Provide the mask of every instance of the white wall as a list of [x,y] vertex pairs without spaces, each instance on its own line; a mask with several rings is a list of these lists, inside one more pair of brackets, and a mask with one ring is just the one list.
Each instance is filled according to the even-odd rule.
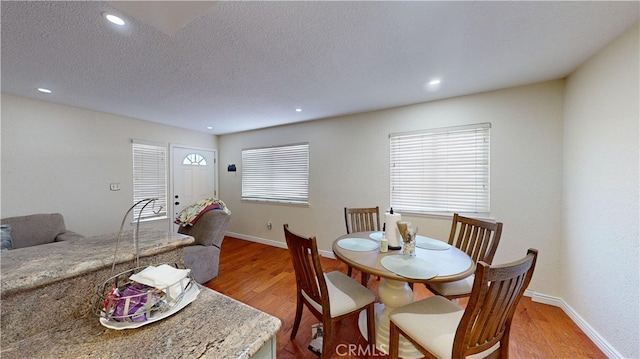
[[563,208],[563,231],[562,254],[566,280],[561,296],[625,358],[640,358],[639,273],[639,152],[640,90],[639,30],[637,26],[587,62],[568,78],[565,97]]
[[[132,160],[131,139],[138,139],[187,145],[206,148],[217,148],[216,136],[119,116],[18,97],[3,93],[1,101],[1,214],[2,218],[27,214],[60,212],[64,215],[67,228],[88,236],[118,231],[122,217],[132,203]],[[147,225],[169,230],[169,220],[148,223]],[[110,191],[109,185],[112,181],[121,183],[121,191]]]
[[[558,296],[563,284],[557,279],[560,271],[560,226],[562,155],[562,126],[564,81],[554,81],[510,89],[373,112],[223,136],[219,137],[221,169],[234,162],[238,167],[238,173],[220,172],[220,193],[232,212],[232,220],[229,231],[254,240],[284,243],[282,224],[289,223],[291,230],[318,237],[320,250],[330,252],[332,240],[345,233],[343,207],[380,206],[383,210],[389,207],[389,133],[491,121],[491,216],[505,223],[502,239],[495,259],[496,263],[514,260],[525,255],[527,248],[534,247],[540,250],[539,264],[530,289]],[[310,204],[309,208],[282,205],[241,202],[241,149],[250,147],[279,145],[297,142],[310,142]],[[447,240],[451,218],[408,217],[419,227],[422,234]],[[266,221],[273,221],[273,230],[267,230]]]
[[[41,212],[63,212],[68,227],[87,235],[117,231],[123,213],[131,203],[131,138],[220,149],[220,196],[233,211],[229,232],[283,246],[282,223],[289,223],[294,231],[317,236],[322,250],[330,253],[330,243],[345,232],[342,209],[346,206],[389,206],[389,174],[388,133],[483,122],[492,122],[491,185],[492,217],[505,223],[503,237],[494,262],[506,262],[523,256],[528,246],[540,249],[540,257],[530,290],[564,300],[610,346],[609,356],[640,358],[639,345],[639,208],[639,87],[638,30],[637,26],[582,66],[566,82],[561,80],[386,110],[223,136],[219,138],[153,123],[2,94],[1,141],[1,217]],[[311,148],[310,207],[247,203],[241,201],[241,148],[276,145],[309,141]],[[443,239],[448,235],[450,219],[410,217],[425,235]],[[110,182],[120,182],[124,188],[118,192],[108,191]],[[230,173],[223,170],[231,163],[238,165],[238,172]],[[267,230],[266,221],[273,221],[273,230]]]

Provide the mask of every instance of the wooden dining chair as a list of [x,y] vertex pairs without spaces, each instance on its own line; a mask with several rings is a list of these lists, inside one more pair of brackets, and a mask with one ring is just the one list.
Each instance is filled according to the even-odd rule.
[[380,231],[380,226],[379,207],[361,208],[350,208],[344,207],[345,223],[347,234],[355,232],[376,231]]
[[465,309],[442,296],[433,296],[396,309],[390,313],[390,333],[389,354],[392,359],[398,358],[399,336],[403,336],[408,340],[427,358],[508,358],[510,328],[516,307],[529,283],[533,274],[538,254],[537,249],[529,249],[525,257],[517,261],[508,264],[492,266],[482,261],[476,264],[475,279],[468,303]]
[[301,320],[303,306],[306,306],[315,317],[322,321],[323,327],[323,335],[322,358],[329,358],[333,352],[332,338],[333,332],[333,324],[350,315],[358,315],[362,310],[366,310],[367,316],[367,339],[370,346],[375,347],[375,328],[374,307],[375,297],[372,292],[350,277],[339,271],[323,273],[315,237],[303,237],[293,233],[288,229],[288,224],[284,224],[284,229],[287,246],[292,260],[296,278],[297,297],[295,318],[290,338],[291,340],[295,339]]
[[[355,232],[378,231],[380,230],[380,223],[379,206],[374,207],[364,208],[344,208],[344,215],[347,234]],[[369,274],[365,273],[361,273],[361,281],[362,285],[367,286]],[[350,265],[347,269],[347,275],[351,278],[353,269]]]
[[[475,263],[482,261],[490,265],[495,255],[501,236],[502,228],[503,224],[499,222],[490,222],[461,216],[456,213],[453,216],[452,224],[448,244],[456,247],[465,252]],[[474,275],[468,277],[454,282],[434,283],[429,283],[425,284],[430,291],[437,295],[440,295],[452,299],[469,296],[474,282]]]

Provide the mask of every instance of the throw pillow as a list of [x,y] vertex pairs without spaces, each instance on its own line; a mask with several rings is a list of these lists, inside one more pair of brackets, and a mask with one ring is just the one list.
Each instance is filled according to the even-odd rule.
[[0,225],[1,234],[0,239],[0,251],[11,250],[12,248],[11,226],[11,225],[7,224],[4,224]]

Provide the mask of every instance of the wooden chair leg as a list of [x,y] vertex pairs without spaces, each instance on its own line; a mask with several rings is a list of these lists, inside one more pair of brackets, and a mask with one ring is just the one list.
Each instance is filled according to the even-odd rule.
[[304,305],[302,301],[301,295],[299,292],[298,294],[296,306],[296,312],[294,322],[291,333],[290,338],[292,340],[294,339],[296,335],[300,325],[303,307]]
[[332,328],[332,322],[330,321],[326,323],[323,322],[323,333],[322,337],[323,343],[322,350],[322,354],[321,359],[327,359],[331,358],[333,354],[332,341],[332,335],[333,337]]
[[352,275],[353,268],[350,266],[348,266],[347,273],[347,274],[350,278]]
[[371,350],[369,353],[374,357],[375,349],[376,338],[375,325],[375,318],[374,303],[373,303],[367,307],[367,335],[368,345]]
[[390,329],[389,346],[388,351],[389,349],[389,358],[392,359],[398,359],[399,355],[398,353],[399,347],[399,335],[400,335],[397,328],[395,324],[391,321],[390,324]]
[[361,284],[365,287],[369,286],[368,285],[368,283],[370,276],[370,275],[364,272],[362,272],[361,275]]

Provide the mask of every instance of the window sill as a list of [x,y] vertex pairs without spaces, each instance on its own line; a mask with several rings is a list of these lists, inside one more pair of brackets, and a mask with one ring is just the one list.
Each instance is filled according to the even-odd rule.
[[253,199],[241,199],[241,202],[259,204],[283,205],[287,206],[308,207],[310,206],[309,203],[298,202],[288,201],[265,200]]
[[457,213],[461,216],[483,220],[496,221],[489,213],[479,213],[457,212],[416,212],[404,211],[398,210],[397,213],[404,215],[411,216],[428,218],[445,219],[451,219],[454,213]]
[[[170,218],[169,217],[165,215],[166,216],[152,217],[146,218],[142,218],[138,221],[141,223],[153,222],[162,220],[166,220]],[[130,223],[132,224],[136,224],[137,220],[135,219]]]

